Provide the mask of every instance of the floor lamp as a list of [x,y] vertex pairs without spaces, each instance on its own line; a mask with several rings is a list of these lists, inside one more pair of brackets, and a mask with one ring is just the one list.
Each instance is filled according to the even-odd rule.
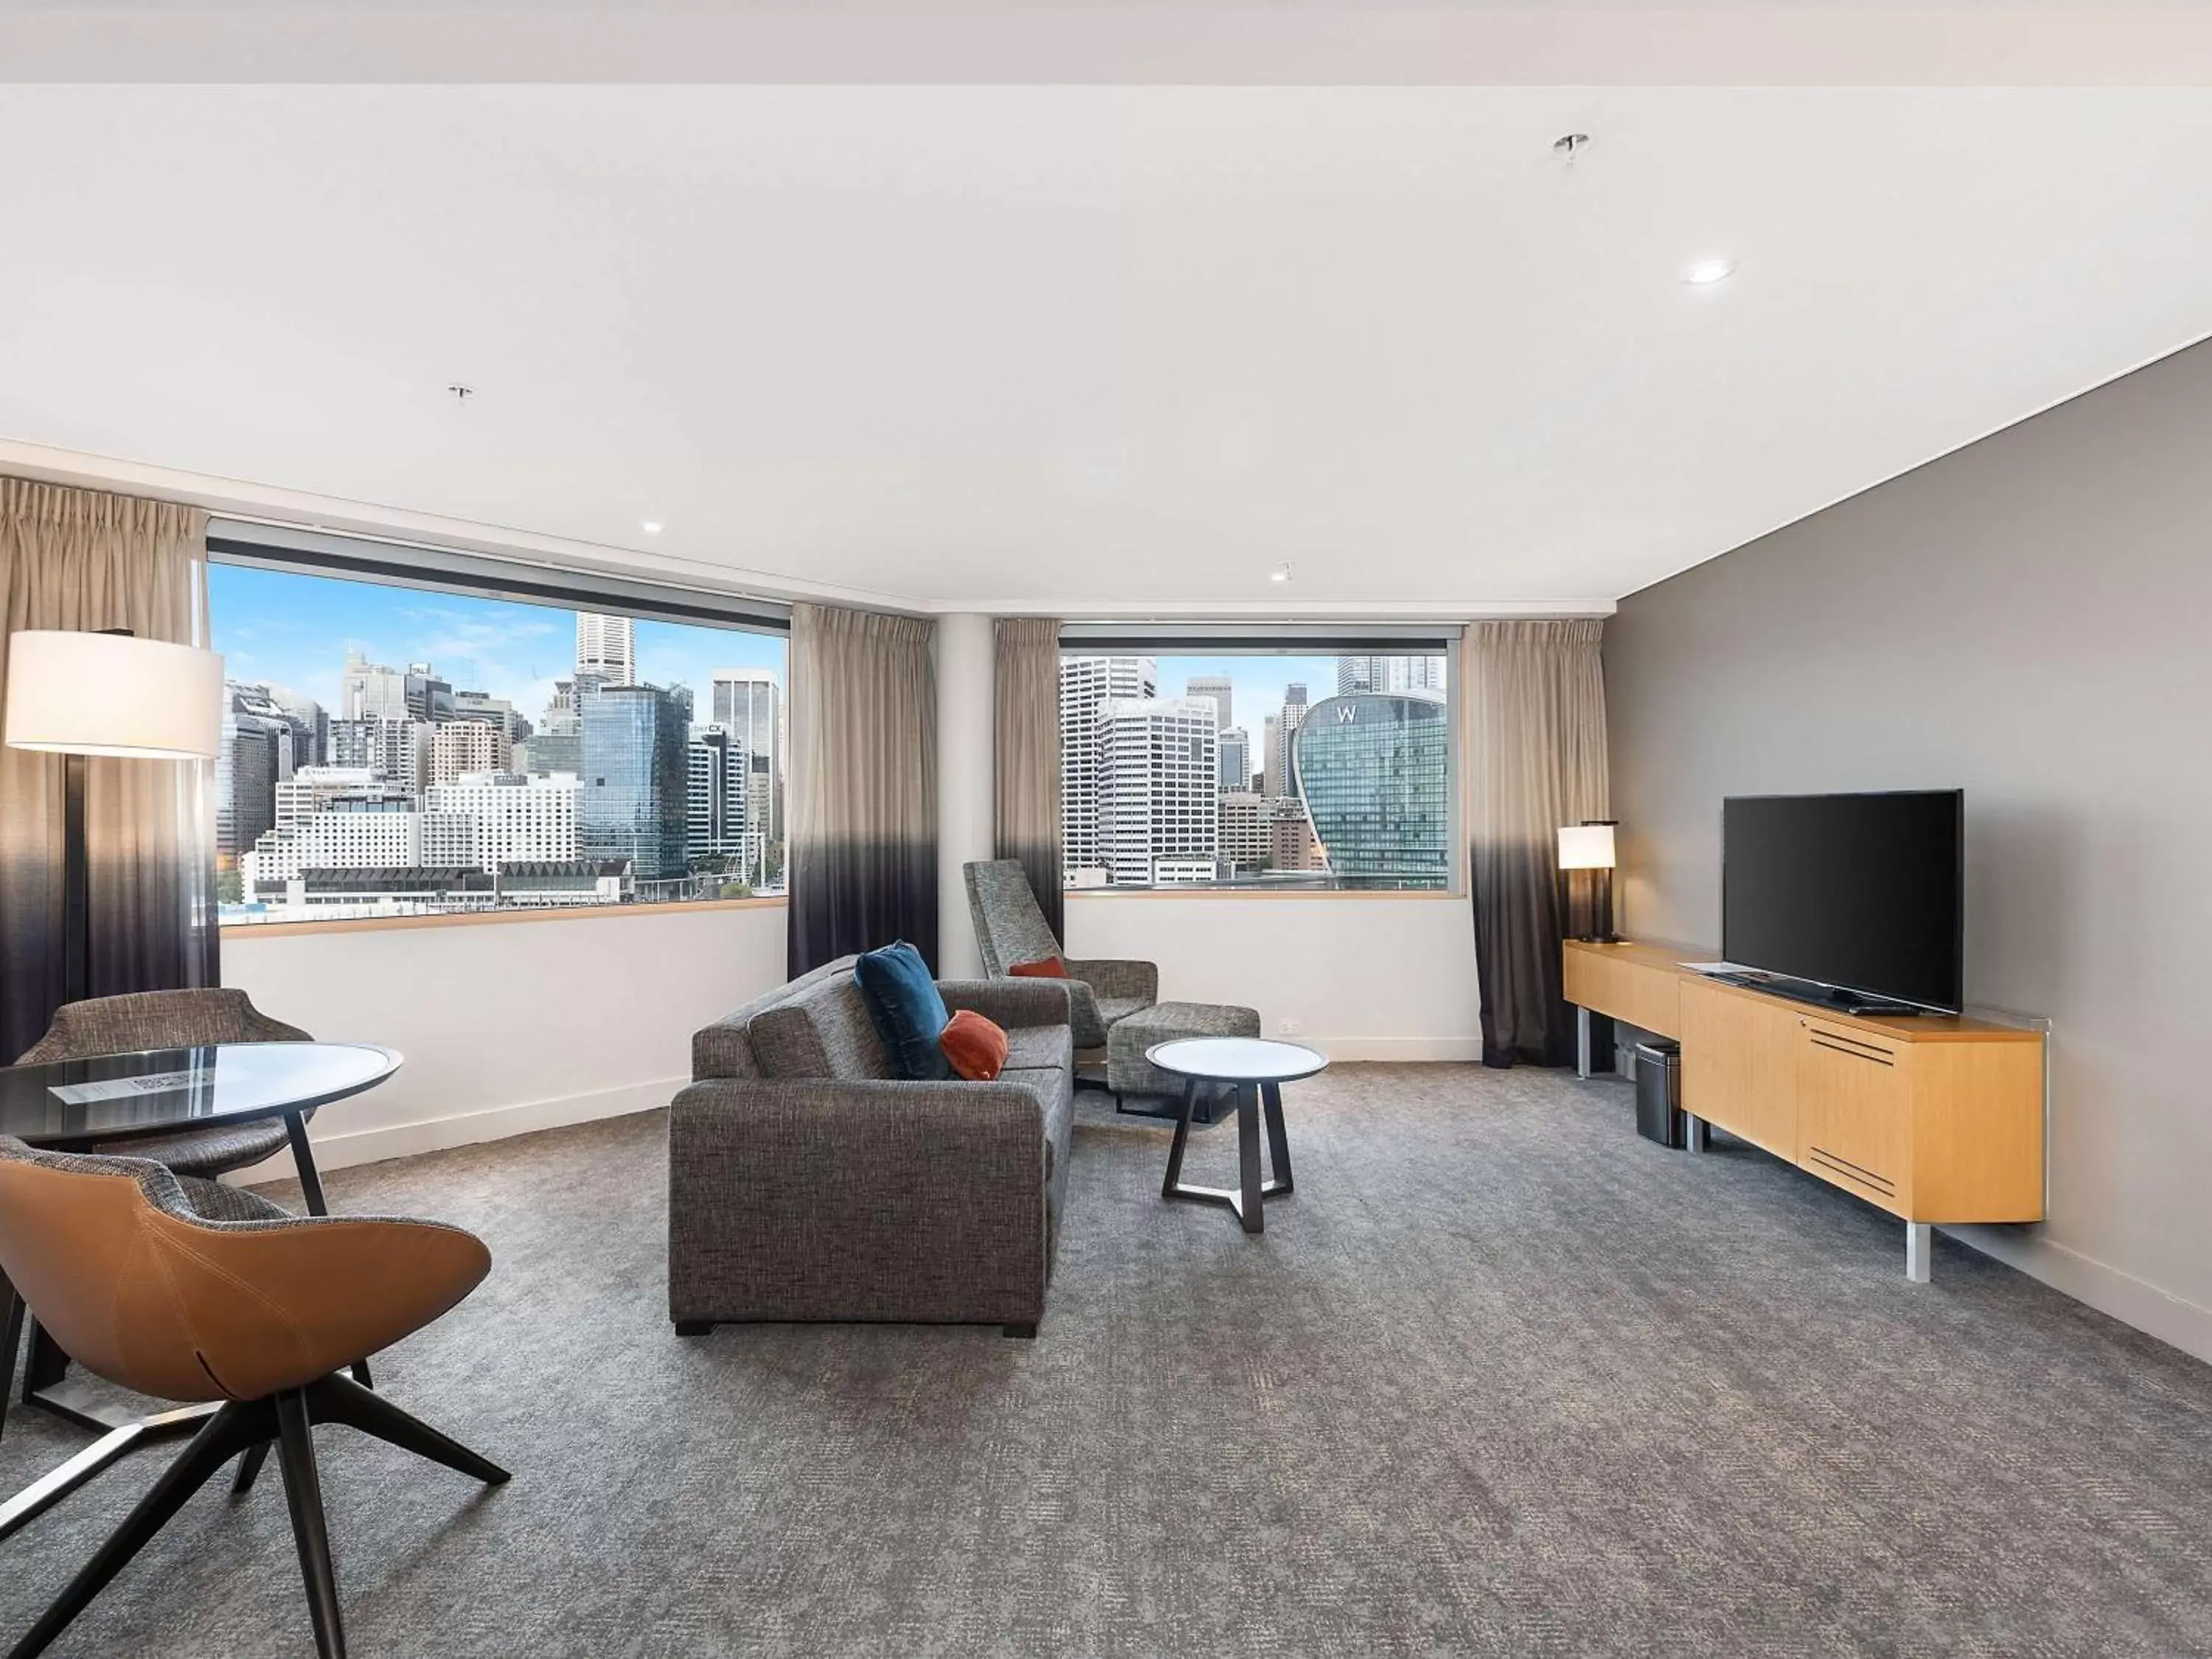
[[7,747],[64,756],[64,972],[62,1002],[83,1001],[91,986],[89,877],[85,817],[86,759],[89,757],[162,760],[212,759],[219,753],[222,722],[223,659],[215,652],[137,637],[125,629],[99,631],[25,630],[9,635],[4,738]]

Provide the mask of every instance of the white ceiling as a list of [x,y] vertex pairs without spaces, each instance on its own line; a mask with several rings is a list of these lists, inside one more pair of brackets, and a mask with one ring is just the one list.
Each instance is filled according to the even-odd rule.
[[[787,592],[823,586],[937,609],[1425,611],[1600,605],[2212,332],[2212,92],[2075,89],[268,87],[0,88],[0,438],[328,497],[327,521],[417,522],[342,501],[501,527],[489,540],[605,544]],[[1687,261],[1716,252],[1741,262],[1731,282],[1701,290],[1678,280]],[[1594,139],[1571,167],[1550,146],[1571,129]]]

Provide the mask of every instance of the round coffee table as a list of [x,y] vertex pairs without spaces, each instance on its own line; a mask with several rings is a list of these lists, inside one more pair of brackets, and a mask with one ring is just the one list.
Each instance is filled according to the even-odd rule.
[[[1327,1068],[1328,1058],[1299,1044],[1245,1037],[1183,1038],[1155,1045],[1145,1055],[1152,1066],[1183,1079],[1181,1108],[1163,1187],[1163,1198],[1222,1205],[1237,1216],[1248,1234],[1265,1231],[1264,1200],[1295,1190],[1279,1093],[1279,1084],[1312,1076]],[[1233,1089],[1237,1109],[1241,1183],[1236,1190],[1182,1184],[1180,1174],[1198,1091],[1202,1084]],[[1273,1177],[1262,1182],[1260,1164],[1260,1125],[1263,1109]]]

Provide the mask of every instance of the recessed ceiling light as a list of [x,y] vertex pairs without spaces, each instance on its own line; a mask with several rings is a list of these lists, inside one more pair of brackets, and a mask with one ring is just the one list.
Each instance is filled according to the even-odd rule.
[[1291,577],[1291,568],[1288,562],[1285,562],[1268,573],[1268,580],[1273,582],[1280,583],[1288,582]]
[[1734,260],[1724,256],[1698,260],[1686,268],[1681,280],[1692,285],[1711,285],[1725,280],[1734,274],[1736,267]]
[[641,526],[643,532],[648,535],[656,535],[661,532],[664,526],[661,521],[647,520],[642,522]]

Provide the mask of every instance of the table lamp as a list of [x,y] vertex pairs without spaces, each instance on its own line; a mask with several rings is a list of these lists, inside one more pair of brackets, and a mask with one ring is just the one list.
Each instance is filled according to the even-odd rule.
[[1615,829],[1617,821],[1584,821],[1577,825],[1559,828],[1559,867],[1562,872],[1590,871],[1588,902],[1583,909],[1589,926],[1575,937],[1587,942],[1618,942],[1613,928],[1613,871],[1616,867]]
[[138,638],[125,629],[99,631],[25,630],[9,636],[4,742],[9,747],[64,756],[64,1003],[84,1000],[89,994],[89,884],[85,822],[86,757],[168,760],[212,759],[219,753],[222,723],[223,659],[219,653],[178,644]]

